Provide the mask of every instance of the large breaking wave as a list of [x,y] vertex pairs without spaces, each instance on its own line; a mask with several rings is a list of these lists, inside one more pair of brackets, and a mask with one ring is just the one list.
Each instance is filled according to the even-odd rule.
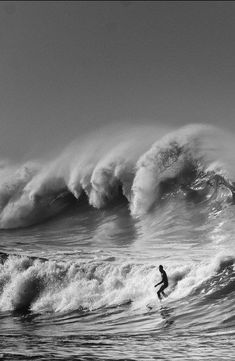
[[173,131],[153,126],[141,126],[134,128],[127,127],[120,129],[104,129],[83,139],[76,140],[60,154],[49,161],[38,160],[19,165],[12,164],[2,161],[0,171],[0,228],[7,228],[25,227],[45,220],[61,212],[75,203],[79,203],[86,196],[89,203],[92,207],[99,208],[105,207],[119,197],[125,197],[128,201],[132,216],[140,216],[145,214],[167,197],[174,196],[192,200],[196,202],[215,198],[223,192],[223,201],[233,201],[233,173],[230,156],[232,151],[224,133],[213,127],[201,125],[189,125]]

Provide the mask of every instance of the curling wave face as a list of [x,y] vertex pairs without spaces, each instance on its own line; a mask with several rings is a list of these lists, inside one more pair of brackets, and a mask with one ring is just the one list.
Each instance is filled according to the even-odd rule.
[[231,152],[227,140],[225,148],[225,135],[220,131],[212,127],[201,125],[189,125],[173,131],[151,126],[131,128],[103,130],[102,135],[98,134],[88,136],[85,141],[78,140],[74,142],[55,159],[48,162],[29,162],[20,166],[7,164],[3,162],[1,166],[0,201],[0,227],[5,229],[23,227],[41,222],[61,212],[75,204],[79,205],[86,195],[89,205],[99,209],[106,207],[119,198],[124,197],[128,200],[132,216],[143,216],[149,212],[167,197],[178,196],[187,200],[198,202],[218,199],[222,202],[233,202],[234,186],[232,181],[233,173],[229,156]]

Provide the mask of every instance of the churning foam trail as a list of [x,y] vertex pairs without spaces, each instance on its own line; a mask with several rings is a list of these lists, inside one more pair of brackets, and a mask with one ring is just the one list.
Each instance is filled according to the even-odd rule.
[[116,198],[122,193],[130,203],[131,213],[136,216],[145,214],[158,199],[161,195],[161,185],[170,180],[182,185],[186,185],[192,181],[200,171],[208,172],[213,161],[218,165],[220,149],[218,138],[221,133],[213,127],[198,125],[190,125],[169,133],[169,129],[165,129],[154,126],[145,126],[117,128],[107,128],[97,133],[75,141],[53,160],[33,162],[17,166],[4,163],[0,166],[0,228],[16,228],[37,223],[60,212],[70,205],[71,198],[79,201],[81,194],[85,193],[91,206],[98,208],[103,207]]

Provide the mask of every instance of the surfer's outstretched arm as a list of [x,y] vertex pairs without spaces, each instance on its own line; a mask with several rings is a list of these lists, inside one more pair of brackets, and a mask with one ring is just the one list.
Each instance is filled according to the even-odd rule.
[[153,287],[156,287],[162,283],[163,283],[163,279],[162,281],[158,283]]

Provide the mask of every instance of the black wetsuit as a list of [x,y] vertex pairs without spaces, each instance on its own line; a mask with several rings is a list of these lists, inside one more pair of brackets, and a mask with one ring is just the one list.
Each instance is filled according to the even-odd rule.
[[162,282],[163,284],[160,288],[157,293],[158,293],[159,296],[164,290],[164,289],[168,287],[168,278],[166,273],[163,269],[161,272],[162,276]]

